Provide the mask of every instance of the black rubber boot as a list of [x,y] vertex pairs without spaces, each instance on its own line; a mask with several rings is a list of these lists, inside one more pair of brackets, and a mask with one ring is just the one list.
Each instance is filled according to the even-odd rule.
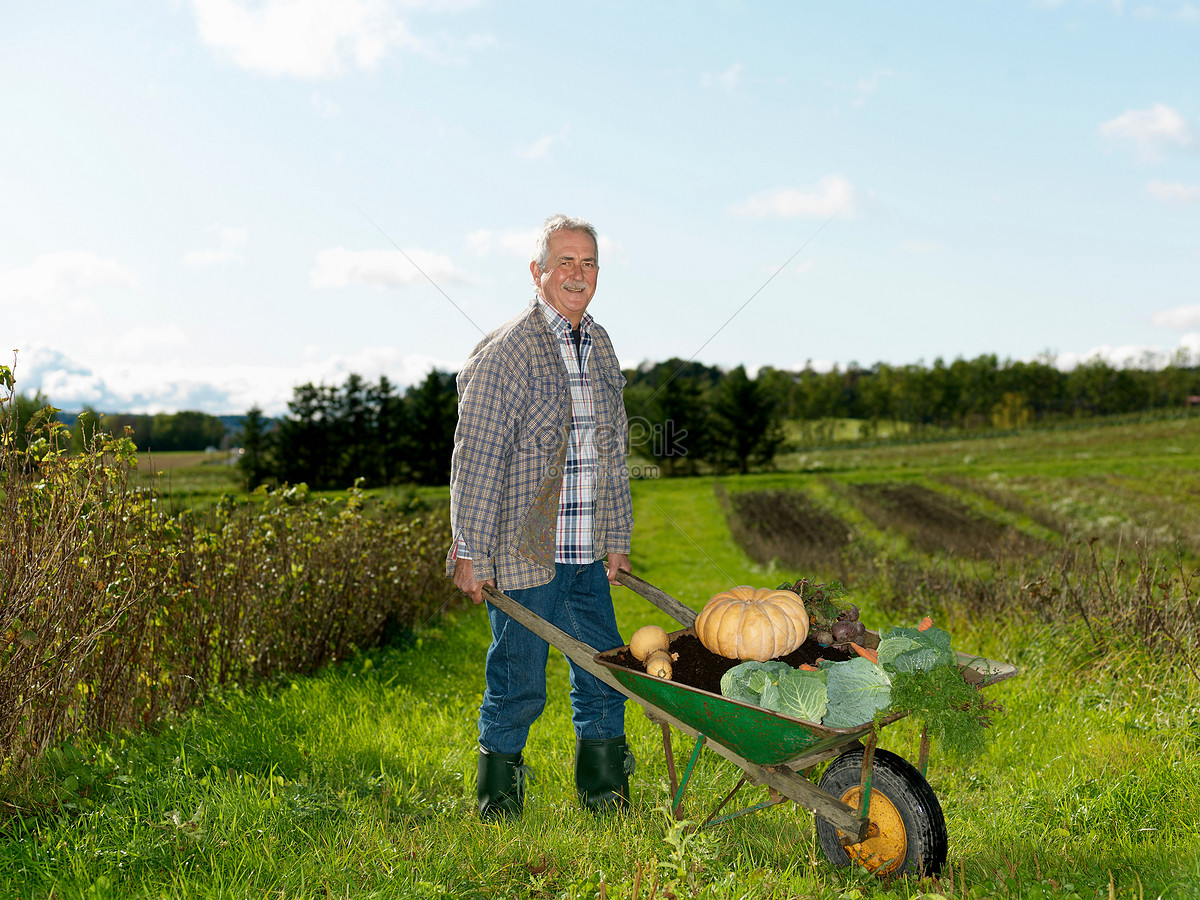
[[526,780],[528,769],[524,766],[521,753],[507,754],[491,752],[479,747],[477,783],[478,808],[481,819],[485,821],[498,817],[517,818],[522,815]]
[[577,739],[575,763],[575,780],[577,792],[583,807],[596,813],[629,808],[629,777],[635,769],[635,759],[627,744],[625,735],[609,739]]

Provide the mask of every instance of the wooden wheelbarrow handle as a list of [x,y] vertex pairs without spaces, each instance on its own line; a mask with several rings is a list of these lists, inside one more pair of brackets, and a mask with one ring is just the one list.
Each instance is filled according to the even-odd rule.
[[685,627],[691,627],[696,619],[697,613],[673,597],[652,584],[629,572],[620,569],[616,579],[623,585],[638,594]]

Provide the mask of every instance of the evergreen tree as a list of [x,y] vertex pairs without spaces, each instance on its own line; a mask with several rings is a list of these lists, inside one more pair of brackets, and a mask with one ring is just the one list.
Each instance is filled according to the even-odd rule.
[[266,481],[270,473],[270,460],[271,436],[267,429],[267,422],[260,408],[255,406],[248,411],[243,419],[240,437],[242,451],[237,464],[245,480],[247,489],[252,490]]
[[293,399],[288,403],[289,415],[283,418],[278,427],[274,455],[276,462],[274,473],[278,481],[295,484],[303,482],[316,489],[346,487],[340,481],[340,449],[338,444],[336,413],[337,407],[336,388],[308,383],[294,389]]
[[380,484],[395,484],[407,479],[410,467],[406,451],[405,436],[408,430],[407,410],[403,397],[397,394],[390,380],[385,376],[381,376],[379,382],[370,389],[368,401],[375,414],[375,427],[372,441],[373,467]]
[[749,471],[751,465],[765,465],[770,463],[783,443],[783,436],[776,402],[765,385],[749,378],[743,366],[739,366],[727,374],[713,392],[711,424],[711,435],[713,443],[712,460],[721,469],[735,468],[743,474]]
[[409,389],[406,395],[406,403],[408,418],[408,460],[413,480],[421,484],[444,485],[449,483],[454,432],[457,422],[457,397],[455,375],[432,370],[422,383]]
[[374,442],[376,410],[372,405],[367,382],[360,376],[351,372],[343,386],[334,417],[336,432],[333,437],[341,452],[338,464],[337,481],[344,485],[351,485],[359,478],[363,478],[370,484],[380,484]]
[[636,451],[663,464],[668,475],[679,473],[695,473],[697,464],[708,454],[706,424],[707,410],[698,378],[681,374],[664,382],[647,402],[648,415],[631,423],[630,440],[639,442]]

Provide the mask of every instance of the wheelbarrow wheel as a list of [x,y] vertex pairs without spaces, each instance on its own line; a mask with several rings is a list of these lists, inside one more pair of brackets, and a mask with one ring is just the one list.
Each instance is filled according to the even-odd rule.
[[[940,873],[947,856],[947,835],[944,816],[937,798],[929,784],[913,766],[896,754],[878,749],[874,753],[869,808],[870,834],[862,843],[844,845],[842,832],[819,816],[814,819],[818,840],[824,854],[834,866],[843,867],[856,862],[879,877],[905,874],[932,875]],[[859,807],[863,751],[859,748],[839,756],[827,768],[819,782],[819,787],[852,807]]]

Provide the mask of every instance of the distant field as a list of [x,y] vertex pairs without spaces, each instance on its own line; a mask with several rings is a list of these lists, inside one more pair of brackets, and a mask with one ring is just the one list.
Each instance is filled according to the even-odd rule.
[[1001,520],[1017,522],[1030,533],[1101,537],[1107,540],[1142,541],[1161,547],[1180,541],[1193,552],[1200,548],[1200,415],[1131,424],[1092,424],[1082,427],[1029,431],[1000,437],[918,442],[797,453],[779,461],[780,475],[757,475],[741,483],[757,483],[765,487],[803,484],[861,486],[898,480],[923,484]]
[[161,453],[139,453],[136,480],[143,485],[154,484],[160,493],[173,505],[201,508],[208,506],[224,494],[244,492],[244,484],[237,466],[229,464],[230,457],[226,452],[177,451]]
[[230,458],[229,453],[222,451],[215,452],[199,451],[173,451],[169,452],[138,452],[138,467],[140,473],[204,466],[227,466]]

